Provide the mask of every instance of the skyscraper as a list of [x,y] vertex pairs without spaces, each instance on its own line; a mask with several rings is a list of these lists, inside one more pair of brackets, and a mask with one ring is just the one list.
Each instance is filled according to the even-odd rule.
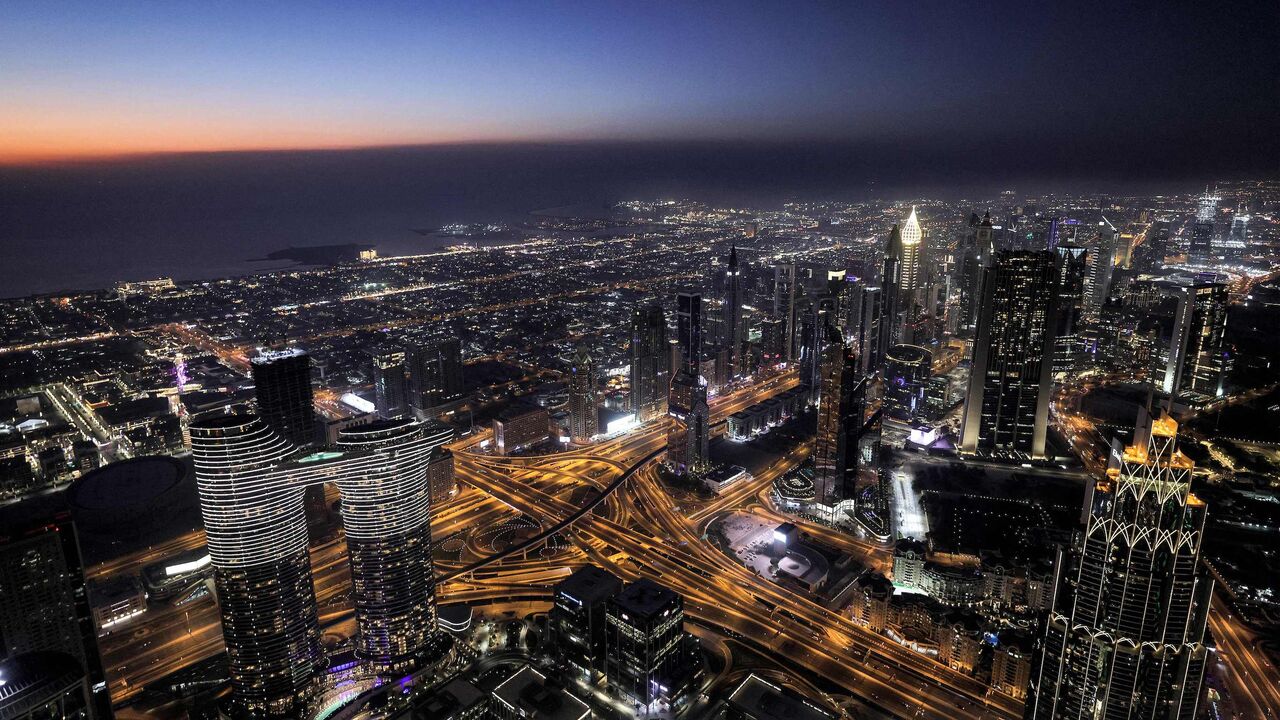
[[922,251],[923,231],[918,220],[915,206],[913,206],[910,214],[902,226],[900,234],[900,243],[897,249],[902,260],[901,279],[901,289],[905,297],[913,299],[924,284],[922,264]]
[[878,342],[880,351],[879,358],[883,360],[884,354],[888,348],[901,341],[905,318],[906,308],[910,308],[909,299],[904,297],[902,268],[901,229],[895,224],[891,230],[883,262],[881,278],[882,301],[880,307],[881,312],[879,326],[880,335]]
[[1058,260],[1058,312],[1055,333],[1055,345],[1053,363],[1053,374],[1064,375],[1073,371],[1078,357],[1082,351],[1079,325],[1083,308],[1084,281],[1087,262],[1087,249],[1068,242],[1060,242],[1052,249]]
[[737,254],[735,244],[731,249],[725,281],[725,296],[721,311],[722,317],[722,343],[729,345],[731,376],[737,377],[745,374],[744,352],[745,330],[743,323],[743,291]]
[[645,423],[656,419],[666,414],[666,402],[669,389],[669,353],[666,335],[667,331],[665,316],[660,305],[652,303],[635,309],[632,315],[631,332],[631,406],[638,422]]
[[574,669],[578,675],[592,681],[605,671],[606,647],[606,610],[608,602],[622,589],[622,582],[609,572],[595,565],[585,565],[555,585],[553,605],[548,614],[548,626],[551,643],[562,660]]
[[677,340],[680,351],[682,367],[693,374],[697,375],[702,353],[702,298],[700,293],[692,292],[680,292],[677,296]]
[[797,289],[797,269],[794,263],[775,265],[774,274],[773,318],[781,320],[783,324],[783,361],[790,364],[793,360],[796,331],[795,320]]
[[1109,296],[1114,270],[1118,234],[1114,226],[1104,218],[1098,224],[1087,251],[1087,273],[1084,283],[1086,314],[1090,317],[1096,317]]
[[833,506],[843,500],[852,498],[857,478],[858,458],[858,440],[863,427],[866,397],[866,376],[861,372],[857,354],[846,346],[838,332],[828,325],[827,330],[828,338],[822,353],[821,376],[822,388],[818,405],[817,429],[814,448],[814,473],[815,499],[823,505]]
[[1076,720],[1080,718],[1196,718],[1201,700],[1205,667],[1210,656],[1203,640],[1213,584],[1198,563],[1206,514],[1206,504],[1189,491],[1193,463],[1176,448],[1178,424],[1166,414],[1158,419],[1140,418],[1133,445],[1114,449],[1108,474],[1091,485],[1086,496],[1086,527],[1068,568],[1060,561],[1059,576],[1069,575],[1074,582],[1061,583],[1045,628],[1044,645],[1026,710],[1029,720]]
[[979,220],[974,213],[969,233],[961,247],[957,251],[958,318],[957,333],[963,337],[971,337],[975,331],[981,295],[981,283],[984,268],[994,254],[994,225],[988,212]]
[[403,349],[388,345],[375,348],[372,353],[375,406],[378,417],[385,419],[400,417],[408,413],[408,390],[405,366],[406,354]]
[[606,619],[607,625],[607,676],[610,685],[626,699],[645,708],[653,709],[659,699],[674,705],[681,700],[693,677],[695,653],[691,653],[690,637],[683,630],[683,598],[673,591],[645,578],[629,584],[608,602]]
[[251,360],[251,370],[259,416],[282,436],[297,446],[311,445],[317,438],[310,370],[310,356],[298,348],[263,352]]
[[1000,251],[984,273],[982,300],[978,320],[969,388],[965,405],[960,452],[1009,453],[1037,458],[1045,456],[1057,298],[1057,257],[1050,251]]
[[417,418],[424,419],[436,414],[434,409],[463,396],[461,342],[456,338],[447,338],[411,347],[405,355],[407,403]]
[[[87,718],[101,720],[113,717],[97,640],[96,629],[85,584],[84,569],[74,522],[60,498],[43,497],[8,505],[0,510],[0,660],[5,661],[0,667],[11,667],[36,662],[41,658],[59,658],[58,663],[72,670],[89,685]],[[0,681],[12,683],[0,696],[24,691],[15,677],[3,676]]]
[[587,442],[598,433],[598,410],[596,406],[595,376],[593,363],[584,349],[580,349],[575,353],[570,367],[569,386],[570,435],[573,440],[579,442]]
[[701,335],[700,318],[701,296],[696,293],[681,292],[677,298],[677,313],[678,343],[681,365],[672,379],[668,401],[668,412],[673,421],[668,429],[666,465],[677,474],[700,474],[709,468],[710,415],[707,400],[707,381],[700,373]]
[[223,415],[194,422],[190,429],[202,513],[211,556],[235,703],[242,712],[255,717],[288,715],[302,707],[315,691],[314,680],[322,660],[317,609],[312,581],[301,489],[273,476],[276,469],[295,454],[296,447],[256,417],[247,415]]
[[1224,339],[1227,321],[1229,298],[1227,285],[1210,276],[1203,276],[1190,286],[1180,289],[1178,296],[1178,308],[1162,390],[1173,395],[1193,393],[1213,398],[1221,395],[1227,362]]
[[294,715],[314,692],[316,674],[323,665],[302,502],[306,487],[334,481],[342,495],[342,517],[351,561],[358,653],[378,672],[399,671],[434,653],[439,643],[435,619],[429,519],[430,502],[426,465],[439,439],[412,419],[400,417],[342,429],[337,452],[299,456],[294,446],[252,415],[223,415],[192,423],[191,432],[200,503],[221,611],[235,703],[241,712],[255,717]]
[[1199,198],[1196,218],[1193,224],[1188,253],[1188,261],[1194,264],[1208,264],[1212,258],[1213,250],[1214,224],[1220,197],[1207,189]]

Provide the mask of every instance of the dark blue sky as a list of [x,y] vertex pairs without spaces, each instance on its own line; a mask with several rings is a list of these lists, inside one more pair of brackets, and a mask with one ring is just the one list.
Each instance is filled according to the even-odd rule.
[[958,147],[981,149],[999,163],[1029,149],[1106,166],[1161,156],[1169,164],[1203,158],[1207,171],[1274,169],[1280,139],[1280,2],[1229,4],[985,2],[681,3],[648,2],[282,3],[33,2],[8,0],[0,12],[0,162],[135,152],[336,147],[395,144],[568,140],[803,140],[845,144],[902,144],[924,165],[930,153]]

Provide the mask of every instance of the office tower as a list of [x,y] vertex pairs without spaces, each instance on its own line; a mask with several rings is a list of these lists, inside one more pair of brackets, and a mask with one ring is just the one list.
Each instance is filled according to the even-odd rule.
[[1232,217],[1232,221],[1226,237],[1222,244],[1225,253],[1228,257],[1237,258],[1246,253],[1248,248],[1248,225],[1251,218],[1244,203],[1240,203]]
[[1222,395],[1227,360],[1224,337],[1227,321],[1229,298],[1227,285],[1210,276],[1202,276],[1193,284],[1178,291],[1178,308],[1162,390],[1172,395],[1193,393],[1212,398]]
[[822,342],[825,338],[825,315],[821,314],[816,305],[810,303],[797,313],[797,320],[799,329],[797,361],[800,383],[809,390],[808,400],[811,405],[817,402],[821,388]]
[[540,406],[530,402],[517,400],[499,413],[492,421],[492,427],[495,448],[498,454],[505,455],[534,446],[545,441],[548,437],[550,420],[548,412]]
[[380,418],[387,419],[404,416],[408,411],[408,390],[405,367],[406,355],[403,349],[391,346],[382,346],[375,349],[372,354],[376,412]]
[[299,348],[264,352],[251,360],[251,370],[259,416],[282,436],[299,447],[315,443],[317,436],[311,381],[311,364],[309,355]]
[[958,334],[963,337],[971,337],[975,331],[981,295],[981,283],[984,268],[994,254],[994,226],[988,211],[979,221],[975,214],[971,222],[971,230],[964,243],[957,252],[958,290]]
[[595,375],[593,363],[584,349],[579,349],[574,355],[569,372],[568,382],[570,421],[570,435],[575,442],[589,442],[598,432],[598,410],[596,404]]
[[666,413],[666,401],[669,388],[669,353],[666,335],[667,330],[665,316],[660,305],[652,303],[635,309],[632,315],[631,340],[631,406],[637,421],[643,423],[657,419]]
[[221,612],[234,700],[240,712],[254,717],[295,714],[315,692],[315,676],[323,665],[302,502],[306,487],[334,481],[342,496],[342,516],[352,571],[358,653],[380,672],[411,667],[417,659],[434,653],[437,645],[431,564],[427,463],[439,437],[408,417],[343,428],[337,444],[341,451],[297,457],[294,446],[252,415],[224,415],[193,422],[191,433],[200,502]]
[[252,415],[223,415],[191,423],[190,430],[203,519],[212,562],[235,703],[241,712],[256,717],[289,715],[304,706],[315,690],[314,678],[322,665],[319,625],[308,550],[301,488],[293,487],[274,476],[277,468],[295,454],[295,446]]
[[672,419],[668,431],[666,464],[676,475],[700,474],[710,468],[709,453],[710,424],[706,380],[699,374],[683,369],[676,373],[672,381],[668,403],[669,414]]
[[548,615],[548,626],[552,645],[562,661],[574,669],[576,674],[591,682],[604,673],[606,653],[606,610],[608,601],[622,589],[622,581],[607,571],[594,565],[585,565],[558,583],[553,590],[553,605]]
[[[109,720],[113,716],[97,642],[97,634],[85,583],[84,570],[75,524],[60,498],[42,497],[8,505],[0,509],[0,661],[0,668],[45,667],[45,671],[65,670],[70,703],[87,706],[85,717]],[[10,695],[24,690],[13,674],[0,675],[0,704],[8,711]],[[27,696],[26,703],[41,705],[39,697]],[[87,694],[68,686],[88,687]],[[75,695],[83,699],[77,704]]]
[[795,322],[796,318],[797,280],[797,269],[794,263],[775,265],[774,272],[774,289],[772,317],[783,322],[783,361],[789,364],[793,361],[796,330]]
[[743,322],[743,291],[737,254],[735,245],[731,247],[726,276],[725,296],[721,310],[722,329],[721,342],[729,348],[730,357],[731,377],[737,377],[746,374],[746,366],[743,360],[744,356],[745,330]]
[[1087,253],[1087,273],[1084,283],[1085,297],[1085,309],[1088,316],[1096,318],[1109,295],[1114,271],[1117,234],[1116,229],[1104,218],[1098,224]]
[[785,321],[775,317],[767,317],[761,320],[760,331],[761,331],[760,350],[762,368],[771,368],[784,361],[786,356],[785,339]]
[[833,506],[841,501],[853,498],[859,464],[859,444],[864,425],[867,383],[867,376],[860,371],[860,364],[856,353],[846,346],[836,331],[828,326],[829,338],[823,350],[822,375],[822,389],[818,406],[817,430],[814,448],[814,474],[815,498],[819,504]]
[[898,344],[889,349],[885,359],[883,408],[886,417],[903,422],[911,422],[923,412],[925,385],[932,373],[932,353],[927,349],[919,346]]
[[1057,377],[1074,371],[1077,359],[1081,352],[1082,340],[1079,327],[1084,303],[1084,281],[1087,262],[1087,249],[1068,242],[1061,242],[1053,249],[1058,261],[1058,312],[1055,333],[1055,345],[1053,361],[1053,372]]
[[702,300],[700,292],[682,292],[677,295],[677,337],[681,358],[681,367],[693,374],[697,374],[698,366],[702,356],[702,328],[701,324]]
[[438,446],[438,433],[428,432],[433,428],[404,417],[347,428],[340,433],[336,447],[341,451],[369,456],[359,464],[359,472],[338,474],[336,481],[342,496],[341,512],[348,550],[357,631],[356,653],[380,674],[410,670],[438,641],[430,518],[430,493],[428,467],[432,450]]
[[884,293],[880,287],[866,287],[861,290],[860,309],[859,307],[860,318],[855,339],[855,347],[859,356],[860,371],[865,375],[878,371],[883,358],[881,321],[882,323]]
[[1086,527],[1072,554],[1074,564],[1068,570],[1060,560],[1059,576],[1071,575],[1073,583],[1062,583],[1046,624],[1043,649],[1026,709],[1030,720],[1093,718],[1198,718],[1205,666],[1211,657],[1203,640],[1213,584],[1198,562],[1206,514],[1206,504],[1190,492],[1192,462],[1176,448],[1178,424],[1166,414],[1157,419],[1140,418],[1133,445],[1121,449],[1117,441],[1106,476],[1091,484],[1086,495]]
[[1208,264],[1212,258],[1212,250],[1215,218],[1220,197],[1207,189],[1199,198],[1197,213],[1192,229],[1188,253],[1188,262],[1195,264]]
[[1056,316],[1058,268],[1055,255],[1048,251],[1000,251],[985,272],[968,394],[966,398],[960,452],[1010,454],[1040,458],[1045,456]]
[[436,414],[435,409],[461,397],[463,393],[461,343],[457,338],[448,338],[409,348],[405,355],[405,366],[407,373],[407,403],[417,417],[426,418]]
[[689,685],[693,671],[691,660],[697,655],[690,652],[690,638],[683,632],[683,598],[675,592],[645,578],[629,584],[608,602],[606,614],[607,630],[607,653],[606,672],[610,686],[630,702],[650,709],[659,699],[673,705],[679,702]]
[[[905,298],[902,285],[901,230],[896,224],[891,231],[882,265],[881,286],[883,297],[881,305],[880,336],[879,341],[880,349],[884,351],[901,340],[905,318],[905,308],[909,308],[909,300]],[[883,358],[883,351],[879,357]]]

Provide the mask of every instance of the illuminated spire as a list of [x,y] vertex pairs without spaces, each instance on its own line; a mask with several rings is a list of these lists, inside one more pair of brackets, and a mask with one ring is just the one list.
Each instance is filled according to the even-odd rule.
[[915,205],[910,214],[905,222],[901,231],[901,238],[904,245],[916,245],[920,243],[923,235],[921,227],[917,217]]

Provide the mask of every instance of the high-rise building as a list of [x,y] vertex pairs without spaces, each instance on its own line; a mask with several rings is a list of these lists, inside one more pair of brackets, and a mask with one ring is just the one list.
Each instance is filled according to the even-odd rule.
[[311,383],[311,364],[309,355],[299,348],[263,352],[251,360],[251,370],[259,416],[272,428],[295,445],[306,446],[317,441],[317,433]]
[[606,613],[607,631],[607,653],[606,672],[609,684],[625,699],[647,709],[653,709],[658,700],[674,705],[680,702],[689,686],[693,676],[696,642],[683,632],[683,598],[673,591],[645,578],[629,584],[619,593],[609,600]]
[[923,231],[918,220],[915,206],[913,206],[910,214],[903,224],[900,233],[900,243],[897,249],[902,260],[901,281],[901,290],[905,297],[914,299],[916,293],[923,287],[924,281],[922,262],[922,253]]
[[971,221],[970,231],[961,247],[957,251],[958,318],[957,327],[958,334],[963,337],[971,337],[975,331],[981,295],[981,283],[984,268],[990,261],[994,253],[994,225],[988,212],[979,220],[975,213]]
[[772,317],[783,322],[783,361],[789,364],[793,361],[796,331],[795,322],[797,290],[797,269],[794,263],[775,265],[774,272],[774,289]]
[[[85,583],[84,570],[74,522],[59,498],[37,498],[0,508],[0,668],[15,672],[22,666],[33,672],[46,663],[45,673],[60,668],[71,694],[66,699],[85,708],[85,714],[66,717],[113,718],[97,641],[97,634]],[[13,674],[0,675],[0,702],[6,711],[14,708],[5,704],[11,694],[24,690]],[[7,714],[3,717],[51,717],[47,715]],[[43,705],[33,695],[26,700]]]
[[596,395],[594,366],[589,356],[584,349],[579,349],[574,355],[569,372],[569,388],[570,434],[573,440],[579,442],[587,442],[598,433],[598,409],[596,405]]
[[725,296],[721,311],[722,321],[721,343],[729,347],[731,374],[735,378],[746,374],[747,370],[744,360],[745,329],[743,321],[743,290],[737,253],[735,244],[731,248],[725,280]]
[[697,374],[702,355],[702,298],[700,293],[692,292],[680,292],[677,296],[677,341],[679,346],[682,368],[693,374]]
[[891,230],[883,262],[881,280],[882,301],[880,307],[881,312],[879,345],[881,352],[878,357],[882,360],[889,347],[901,341],[903,329],[906,322],[906,312],[910,305],[910,300],[903,289],[901,238],[901,229],[895,224]]
[[1079,718],[1196,718],[1202,698],[1203,674],[1211,656],[1204,640],[1213,583],[1199,562],[1207,505],[1190,492],[1192,462],[1176,448],[1178,424],[1166,414],[1157,419],[1140,418],[1133,445],[1114,449],[1107,475],[1093,483],[1086,494],[1086,526],[1066,568],[1060,560],[1059,574],[1073,580],[1061,583],[1046,624],[1043,647],[1026,712],[1030,720],[1075,720]]
[[669,389],[669,356],[665,315],[660,305],[652,303],[637,308],[633,311],[631,329],[631,406],[637,421],[642,423],[654,420],[666,414],[666,402]]
[[99,717],[91,700],[91,693],[84,670],[74,657],[67,653],[55,651],[36,651],[9,657],[0,657],[0,717],[9,720],[73,720]]
[[767,368],[775,366],[784,361],[786,356],[785,329],[785,322],[781,318],[767,317],[761,320],[760,329],[761,334],[760,343],[760,359],[762,367]]
[[192,449],[208,546],[214,570],[235,704],[241,713],[257,717],[294,715],[316,691],[315,678],[323,663],[302,500],[306,487],[334,481],[342,495],[342,515],[352,570],[358,653],[380,672],[409,668],[437,648],[429,526],[430,499],[426,467],[435,442],[419,423],[405,417],[343,428],[339,436],[338,451],[300,456],[293,445],[252,415],[220,415],[191,424]]
[[883,359],[882,340],[888,339],[882,333],[884,291],[878,287],[864,287],[861,291],[859,314],[860,318],[854,344],[859,356],[860,371],[864,374],[877,372]]
[[828,328],[829,338],[823,352],[822,373],[822,389],[818,406],[817,430],[814,448],[814,473],[815,501],[829,507],[853,498],[858,475],[861,435],[864,429],[868,376],[861,371],[859,359],[832,328]]
[[372,353],[376,413],[379,417],[385,419],[400,417],[408,413],[408,386],[405,367],[406,361],[406,353],[402,348],[387,345],[376,348]]
[[1110,294],[1115,264],[1115,256],[1118,238],[1118,234],[1114,226],[1105,218],[1098,223],[1087,252],[1087,274],[1084,281],[1085,307],[1087,316],[1096,318]]
[[1189,262],[1196,264],[1208,264],[1213,257],[1213,247],[1214,225],[1220,196],[1207,190],[1199,198],[1196,218],[1192,226],[1188,255]]
[[413,347],[406,352],[404,361],[407,372],[406,388],[408,404],[418,418],[423,419],[439,413],[433,412],[436,408],[460,398],[463,394],[461,342],[456,338],[447,338]]
[[595,565],[584,565],[555,586],[553,605],[547,617],[551,643],[559,657],[585,679],[593,681],[605,672],[606,644],[606,610],[608,601],[622,590],[622,581],[607,571]]
[[1229,298],[1227,285],[1208,275],[1199,279],[1194,284],[1180,289],[1178,296],[1178,308],[1162,390],[1173,395],[1192,393],[1213,398],[1222,395],[1227,361],[1224,339],[1227,321]]
[[1056,317],[1058,270],[1056,256],[1050,251],[1000,251],[984,274],[983,287],[969,388],[965,404],[960,451],[964,453],[1009,453],[1036,458],[1045,457]]
[[883,406],[886,417],[903,422],[911,422],[924,413],[925,386],[932,373],[932,353],[927,349],[919,346],[898,344],[889,349],[884,366],[884,389]]
[[709,469],[710,414],[707,399],[707,381],[699,374],[681,368],[672,381],[668,403],[669,416],[673,419],[668,428],[666,465],[674,472],[680,475],[691,474],[697,475]]
[[1082,339],[1080,329],[1081,316],[1084,306],[1084,282],[1087,263],[1087,250],[1083,247],[1067,242],[1060,242],[1052,249],[1058,260],[1058,302],[1053,363],[1053,374],[1060,376],[1074,371],[1077,360],[1082,351]]

